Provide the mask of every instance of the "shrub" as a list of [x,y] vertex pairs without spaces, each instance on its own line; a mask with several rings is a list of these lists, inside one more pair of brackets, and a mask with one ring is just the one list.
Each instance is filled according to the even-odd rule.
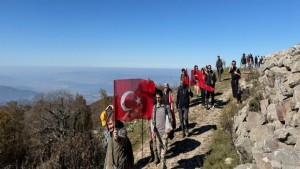
[[249,101],[249,111],[252,111],[257,112],[261,110],[260,107],[260,102],[261,98],[258,96],[253,98]]

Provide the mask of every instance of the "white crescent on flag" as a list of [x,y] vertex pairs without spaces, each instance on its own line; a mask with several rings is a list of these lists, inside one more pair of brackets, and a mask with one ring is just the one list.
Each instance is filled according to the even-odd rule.
[[122,96],[120,101],[122,109],[126,112],[131,110],[135,107],[128,108],[126,107],[124,102],[125,102],[126,97],[130,94],[134,94],[134,92],[132,91],[126,91]]

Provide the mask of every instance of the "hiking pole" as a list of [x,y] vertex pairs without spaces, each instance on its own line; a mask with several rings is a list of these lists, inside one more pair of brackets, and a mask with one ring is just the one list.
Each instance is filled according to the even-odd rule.
[[144,126],[143,122],[143,118],[142,121],[142,160],[143,158],[143,129]]

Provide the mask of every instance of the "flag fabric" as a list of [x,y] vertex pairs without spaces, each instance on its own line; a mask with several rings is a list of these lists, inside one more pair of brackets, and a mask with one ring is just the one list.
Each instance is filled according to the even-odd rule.
[[189,86],[189,78],[188,71],[186,68],[184,74],[185,72],[185,74],[183,83],[188,86]]
[[115,120],[131,121],[134,119],[151,119],[152,115],[152,111],[154,103],[155,84],[152,80],[136,79],[123,79],[121,80],[114,80],[114,110]]
[[[201,71],[198,70],[194,71],[196,70],[191,70],[191,74],[190,85],[191,86],[199,85],[198,86],[200,85],[198,84],[199,80],[198,73]],[[195,80],[198,80],[198,83],[197,81]]]
[[199,87],[207,91],[212,92],[214,91],[214,88],[210,86],[209,86],[205,83],[206,79],[206,75],[199,71],[198,73],[198,77],[200,77],[199,80],[200,78],[199,83]]
[[[191,80],[191,86],[197,85],[198,86],[203,89],[207,91],[212,92],[214,91],[214,88],[210,86],[207,85],[205,81],[205,76],[207,76],[200,71],[198,69],[197,71],[191,70],[191,77],[194,77]],[[195,80],[196,78],[198,81],[197,83]]]

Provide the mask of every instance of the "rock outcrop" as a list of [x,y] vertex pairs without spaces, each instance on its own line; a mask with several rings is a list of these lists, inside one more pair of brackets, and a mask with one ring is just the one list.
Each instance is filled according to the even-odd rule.
[[234,118],[234,131],[237,136],[235,143],[237,149],[242,158],[252,159],[252,163],[244,164],[237,166],[238,169],[249,168],[269,169],[274,168],[300,168],[300,98],[300,43],[290,49],[274,53],[266,57],[265,63],[259,69],[259,81],[263,87],[260,92],[262,95],[263,99],[259,101],[260,105],[260,110],[256,112],[250,111],[248,105],[241,110],[239,112]]

